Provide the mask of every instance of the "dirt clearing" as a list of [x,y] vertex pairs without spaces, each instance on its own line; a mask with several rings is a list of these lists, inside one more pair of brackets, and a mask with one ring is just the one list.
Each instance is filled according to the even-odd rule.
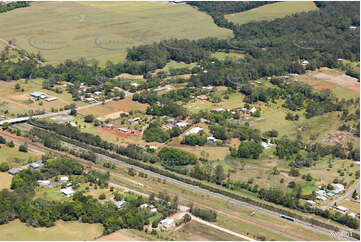
[[328,74],[322,73],[318,73],[314,75],[313,76],[313,77],[330,83],[338,85],[347,89],[351,90],[356,93],[360,93],[360,84],[357,80],[357,79],[344,74],[337,76],[333,76]]

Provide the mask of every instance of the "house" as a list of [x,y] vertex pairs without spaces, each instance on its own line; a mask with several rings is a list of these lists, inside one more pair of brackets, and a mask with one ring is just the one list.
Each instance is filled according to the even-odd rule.
[[174,126],[170,124],[165,124],[167,125],[163,125],[163,128],[167,130],[172,129]]
[[357,26],[350,26],[349,29],[353,29],[351,30],[357,29]]
[[179,122],[175,124],[177,125],[177,126],[182,129],[186,127],[188,124],[185,122]]
[[20,167],[9,169],[8,172],[9,174],[14,175],[15,175],[21,171],[29,168],[29,165],[25,165]]
[[120,208],[123,207],[126,203],[126,201],[124,200],[120,200],[122,201],[115,201],[114,204],[118,207],[116,208]]
[[118,130],[125,133],[129,133],[129,130],[125,128],[118,128]]
[[347,212],[348,209],[342,206],[337,206],[336,209],[342,212]]
[[47,96],[48,95],[42,92],[37,91],[30,94],[30,95],[35,98],[38,99],[45,99]]
[[306,60],[304,60],[302,63],[303,66],[306,66],[310,63]]
[[227,111],[223,108],[218,108],[213,111],[217,112],[222,112]]
[[41,166],[41,164],[37,163],[31,163],[29,166],[34,169],[40,168]]
[[149,211],[152,213],[157,213],[157,209],[155,208],[153,208]]
[[355,218],[356,216],[356,214],[354,213],[348,213],[350,214],[346,214],[352,218]]
[[148,208],[148,204],[146,202],[145,204],[141,204],[140,207],[142,209]]
[[161,227],[167,230],[170,228],[175,226],[175,222],[173,218],[167,218],[165,219],[160,221],[160,223]]
[[337,61],[343,61],[343,59],[342,58],[338,58]]
[[167,85],[165,86],[156,88],[156,89],[153,90],[155,91],[170,90],[172,89],[172,86],[171,85]]
[[193,134],[197,134],[204,129],[200,127],[195,127],[193,128],[187,132],[186,131],[185,136],[187,136]]
[[50,97],[45,99],[47,100],[45,101],[49,102],[54,101],[58,99],[57,97]]
[[113,128],[113,124],[105,124],[105,127],[108,128]]
[[136,83],[131,83],[131,86],[137,87],[141,84]]
[[168,118],[167,121],[168,123],[172,123],[173,124],[177,123],[177,120],[174,118]]
[[335,194],[331,192],[330,192],[326,194],[326,196],[332,198]]
[[211,90],[213,89],[213,86],[203,86],[202,89]]
[[214,143],[218,140],[214,137],[210,136],[211,137],[207,137],[207,141],[210,142]]
[[86,102],[90,103],[95,102],[97,101],[93,98],[91,97],[88,98],[85,98]]
[[326,194],[327,193],[323,190],[317,190],[315,193],[316,195],[321,196],[325,196]]
[[70,179],[66,176],[62,176],[64,177],[60,177],[59,182],[63,182],[62,183],[70,181],[68,180]]
[[340,193],[340,192],[344,191],[344,186],[341,184],[332,184],[332,185],[334,189],[333,193],[336,194]]
[[140,121],[140,118],[138,117],[135,118],[127,120],[130,122],[135,122]]
[[315,206],[316,204],[317,203],[311,200],[307,200],[306,203],[307,205],[311,206]]
[[200,95],[196,97],[199,99],[202,100],[208,100],[208,96],[206,95]]
[[327,200],[327,198],[323,196],[318,196],[316,197],[318,201],[319,200],[323,202]]
[[69,197],[73,195],[75,193],[72,188],[68,187],[69,188],[65,188],[60,190],[63,195],[67,197]]
[[271,147],[273,145],[265,142],[262,142],[261,145],[264,149],[267,149]]
[[156,146],[149,146],[149,149],[156,150],[159,148]]
[[102,94],[102,92],[100,91],[95,91],[94,94],[97,95],[97,96]]
[[249,112],[252,113],[256,112],[258,110],[254,107],[252,107]]
[[39,180],[36,182],[40,185],[38,186],[49,186],[51,182],[49,181],[51,180]]

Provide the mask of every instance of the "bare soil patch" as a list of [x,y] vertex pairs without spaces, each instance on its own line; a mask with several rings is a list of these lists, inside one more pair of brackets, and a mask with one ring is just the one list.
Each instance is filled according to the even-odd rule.
[[337,76],[333,76],[328,74],[322,73],[318,73],[312,76],[318,79],[323,80],[330,83],[335,84],[350,90],[356,93],[360,93],[360,84],[357,80],[357,79],[352,77],[345,74],[344,74]]
[[310,83],[310,87],[311,85],[314,89],[318,90],[329,89],[335,88],[333,87],[336,87],[330,84],[324,83],[317,81],[313,81]]

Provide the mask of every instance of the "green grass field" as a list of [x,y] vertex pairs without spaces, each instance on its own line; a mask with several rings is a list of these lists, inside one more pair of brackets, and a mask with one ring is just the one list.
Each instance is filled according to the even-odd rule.
[[19,152],[18,148],[19,147],[15,145],[15,147],[11,148],[6,145],[0,145],[0,163],[3,162],[8,162],[11,168],[12,167],[17,167],[22,165],[28,162],[29,158],[32,158],[33,160],[34,161],[42,157],[38,154],[29,150],[25,153],[26,152]]
[[210,16],[186,4],[174,5],[167,2],[42,2],[33,2],[30,7],[18,9],[0,15],[0,22],[9,24],[0,25],[1,38],[8,40],[15,39],[17,46],[35,53],[41,52],[50,64],[62,62],[66,59],[77,59],[83,56],[87,58],[95,58],[103,64],[108,60],[115,61],[123,60],[126,54],[126,49],[138,45],[150,44],[154,42],[172,38],[185,39],[197,39],[209,37],[227,38],[233,35],[231,30],[217,27]]
[[244,24],[253,21],[274,20],[272,19],[280,18],[296,13],[305,11],[305,12],[318,9],[313,2],[299,1],[289,1],[287,2],[281,2],[269,4],[243,12],[231,14],[225,16],[227,20],[240,24]]
[[81,240],[83,241],[88,240],[93,240],[98,237],[102,235],[103,226],[100,224],[89,224],[77,222],[70,222],[58,221],[55,226],[48,228],[36,228],[32,227],[20,222],[18,219],[9,223],[0,226],[0,235],[1,240],[8,241],[47,241],[52,240],[50,241]]

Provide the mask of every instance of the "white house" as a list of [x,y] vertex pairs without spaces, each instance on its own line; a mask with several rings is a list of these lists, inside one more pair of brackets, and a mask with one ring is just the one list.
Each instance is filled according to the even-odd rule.
[[326,194],[328,198],[329,196],[330,198],[334,196],[335,194],[331,192],[330,192]]
[[252,107],[249,112],[252,113],[256,112],[258,110],[254,107]]
[[145,204],[141,204],[140,207],[142,209],[148,208],[148,204],[146,202]]
[[66,176],[62,176],[64,177],[60,177],[59,183],[60,182],[64,183],[62,182],[68,182],[69,180],[70,179]]
[[207,141],[210,142],[211,142],[215,143],[217,140],[215,137],[211,136],[209,137],[207,137]]
[[46,186],[50,185],[50,180],[39,180],[36,182],[40,185],[38,186]]
[[323,196],[318,196],[316,197],[318,201],[319,200],[323,202],[327,200],[327,198]]
[[168,229],[175,226],[175,222],[173,218],[167,218],[161,221],[160,222],[161,227],[167,230]]
[[99,95],[103,93],[100,91],[95,91],[94,94],[97,95]]
[[175,124],[180,128],[185,128],[188,124],[185,122],[179,122]]
[[303,66],[306,66],[310,63],[306,60],[304,60],[302,63]]
[[72,188],[68,187],[69,188],[65,188],[60,190],[63,195],[67,196],[65,197],[70,197],[71,196],[75,193]]
[[140,118],[138,117],[135,118],[127,120],[130,122],[135,122],[140,121]]
[[115,201],[114,204],[118,207],[116,208],[120,208],[123,207],[126,203],[126,201],[124,200],[120,200],[122,201]]
[[342,206],[337,206],[336,209],[342,212],[347,212],[348,209]]
[[312,206],[316,205],[316,202],[315,202],[311,200],[307,200],[306,203],[307,205]]
[[224,112],[226,110],[223,108],[218,108],[213,111],[217,112]]
[[38,163],[31,163],[30,166],[31,168],[36,169],[41,167],[42,166]]
[[344,190],[344,186],[341,184],[332,184],[332,185],[334,189],[333,193],[337,194],[343,191]]
[[186,131],[185,136],[187,136],[193,134],[197,134],[204,129],[200,127],[195,127],[193,128],[187,132]]
[[356,216],[356,214],[354,213],[349,213],[348,216],[352,217],[350,218],[355,218]]
[[157,209],[155,208],[153,208],[149,211],[152,213],[157,213]]
[[327,193],[323,190],[317,190],[315,193],[316,195],[321,196],[325,196],[326,194]]

